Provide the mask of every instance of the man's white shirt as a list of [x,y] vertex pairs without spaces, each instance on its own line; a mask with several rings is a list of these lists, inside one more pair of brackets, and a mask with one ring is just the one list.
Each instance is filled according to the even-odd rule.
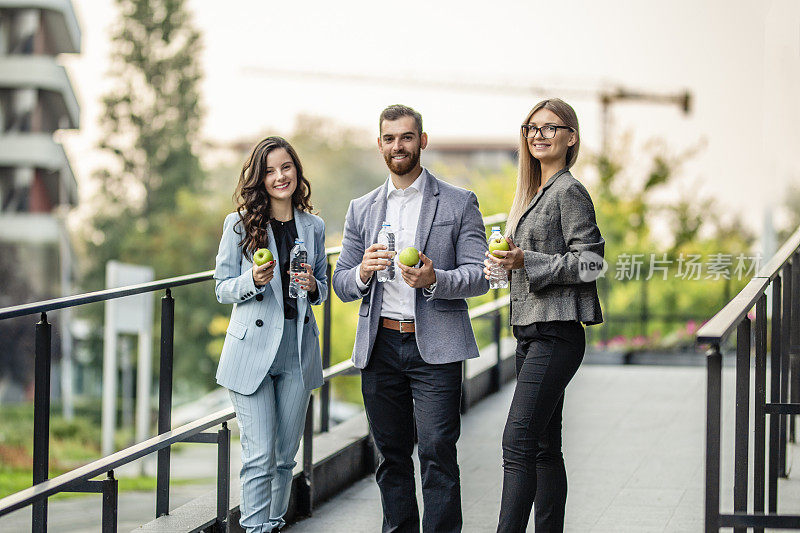
[[[387,180],[387,204],[385,221],[389,223],[395,235],[395,249],[397,253],[409,246],[414,246],[425,184],[427,180],[427,170],[423,168],[422,172],[412,184],[404,190],[395,187],[390,176]],[[381,316],[396,320],[415,319],[415,289],[411,287],[403,280],[400,269],[395,265],[395,277],[393,282],[384,282]],[[369,286],[362,282],[359,273],[356,268],[356,279],[358,287],[364,292]],[[378,282],[371,278],[369,282]]]

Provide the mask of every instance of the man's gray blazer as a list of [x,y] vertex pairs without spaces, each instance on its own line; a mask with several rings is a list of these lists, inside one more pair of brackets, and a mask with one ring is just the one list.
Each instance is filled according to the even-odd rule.
[[524,268],[511,271],[510,290],[511,306],[510,321],[512,325],[527,325],[535,322],[554,321],[580,321],[588,325],[601,323],[603,319],[595,281],[585,281],[580,277],[579,261],[583,252],[591,252],[596,257],[603,258],[605,242],[596,223],[594,206],[587,189],[565,169],[555,174],[531,200],[511,236],[513,242],[524,251]]
[[[485,230],[475,194],[437,179],[424,168],[419,178],[426,180],[414,246],[431,259],[436,275],[436,286],[432,293],[416,289],[415,314],[416,341],[422,358],[428,363],[439,364],[465,360],[479,355],[468,314],[467,298],[488,292],[488,283],[483,274],[484,253],[487,249]],[[343,302],[362,299],[352,359],[357,368],[366,368],[377,333],[382,305],[383,284],[376,281],[373,274],[364,293],[358,288],[356,277],[365,249],[376,242],[378,233],[385,219],[387,202],[387,183],[350,203],[346,217],[341,252],[332,276],[332,288]],[[394,283],[405,283],[398,274]]]

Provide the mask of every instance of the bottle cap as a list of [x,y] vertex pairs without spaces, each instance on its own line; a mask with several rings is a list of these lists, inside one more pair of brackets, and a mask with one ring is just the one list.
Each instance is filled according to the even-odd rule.
[[500,231],[500,227],[498,226],[493,226],[492,229],[493,233],[495,231],[499,232]]

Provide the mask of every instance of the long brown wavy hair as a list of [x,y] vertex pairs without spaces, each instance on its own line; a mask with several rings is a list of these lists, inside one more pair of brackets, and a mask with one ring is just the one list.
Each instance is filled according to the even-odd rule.
[[244,230],[242,239],[239,244],[249,259],[257,249],[267,247],[269,242],[268,232],[271,216],[271,199],[267,192],[264,182],[266,171],[268,154],[277,149],[284,148],[290,156],[296,168],[297,185],[292,197],[292,205],[300,211],[310,212],[313,207],[310,201],[311,191],[310,183],[304,175],[302,165],[295,149],[282,137],[272,136],[264,139],[257,144],[243,166],[233,198]]

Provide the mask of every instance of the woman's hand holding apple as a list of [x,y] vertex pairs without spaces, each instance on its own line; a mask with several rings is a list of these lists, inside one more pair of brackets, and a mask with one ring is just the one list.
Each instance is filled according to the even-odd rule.
[[495,250],[492,253],[486,252],[487,259],[483,261],[485,266],[484,271],[485,276],[489,279],[491,262],[499,264],[508,271],[519,269],[524,267],[524,255],[523,250],[516,246],[510,237],[505,237],[509,247],[509,251]]
[[252,270],[252,274],[255,285],[258,287],[265,285],[270,282],[274,275],[275,260],[274,260],[259,266],[254,263]]

